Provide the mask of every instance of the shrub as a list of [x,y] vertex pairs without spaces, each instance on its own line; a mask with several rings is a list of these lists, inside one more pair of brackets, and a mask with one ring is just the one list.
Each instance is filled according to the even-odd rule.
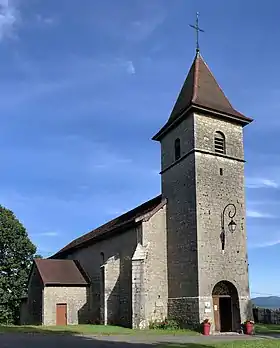
[[149,329],[158,330],[156,329],[167,330],[177,330],[179,329],[179,325],[178,324],[175,320],[170,320],[166,319],[162,321],[158,321],[150,322],[149,327]]

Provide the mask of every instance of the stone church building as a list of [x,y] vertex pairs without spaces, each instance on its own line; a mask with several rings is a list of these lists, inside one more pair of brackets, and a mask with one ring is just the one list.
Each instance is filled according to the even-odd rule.
[[218,84],[201,55],[197,52],[169,119],[152,139],[161,144],[161,172],[162,194],[71,242],[49,259],[35,260],[30,274],[27,297],[22,304],[22,323],[52,325],[87,323],[113,324],[136,328],[145,328],[151,322],[168,318],[176,320],[182,326],[197,325],[207,318],[211,319],[213,331],[238,331],[241,322],[251,318],[246,239],[244,174],[243,127],[253,121],[234,109]]

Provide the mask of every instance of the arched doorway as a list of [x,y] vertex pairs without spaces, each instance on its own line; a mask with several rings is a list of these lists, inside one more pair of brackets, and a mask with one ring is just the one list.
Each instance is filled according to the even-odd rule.
[[214,316],[215,326],[215,330],[221,332],[231,332],[239,330],[240,324],[240,313],[238,293],[236,288],[231,282],[227,281],[220,281],[214,286],[212,294],[213,298]]

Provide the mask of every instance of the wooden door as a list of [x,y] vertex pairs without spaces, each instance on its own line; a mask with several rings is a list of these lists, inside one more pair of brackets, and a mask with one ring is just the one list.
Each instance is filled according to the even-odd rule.
[[56,325],[59,326],[63,326],[67,325],[67,304],[56,304]]
[[214,315],[215,331],[217,331],[219,332],[221,328],[220,327],[220,323],[219,300],[219,296],[213,296],[213,305]]

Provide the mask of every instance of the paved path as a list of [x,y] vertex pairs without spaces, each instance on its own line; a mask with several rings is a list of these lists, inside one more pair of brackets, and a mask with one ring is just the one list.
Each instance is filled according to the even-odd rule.
[[[192,344],[191,348],[211,348],[211,343],[224,341],[239,340],[254,340],[255,338],[243,335],[208,336],[210,337],[200,336],[191,336],[179,335],[175,336],[171,335],[161,336],[150,335],[142,336],[101,336],[97,337],[91,336],[85,336],[42,334],[0,334],[0,347],[5,348],[83,348],[155,348],[155,344],[164,343],[171,343],[175,344],[188,343]],[[205,346],[206,341],[210,346]]]
[[276,339],[280,339],[280,334],[278,333],[274,333],[273,332],[269,333],[260,335],[257,336],[263,338]]

